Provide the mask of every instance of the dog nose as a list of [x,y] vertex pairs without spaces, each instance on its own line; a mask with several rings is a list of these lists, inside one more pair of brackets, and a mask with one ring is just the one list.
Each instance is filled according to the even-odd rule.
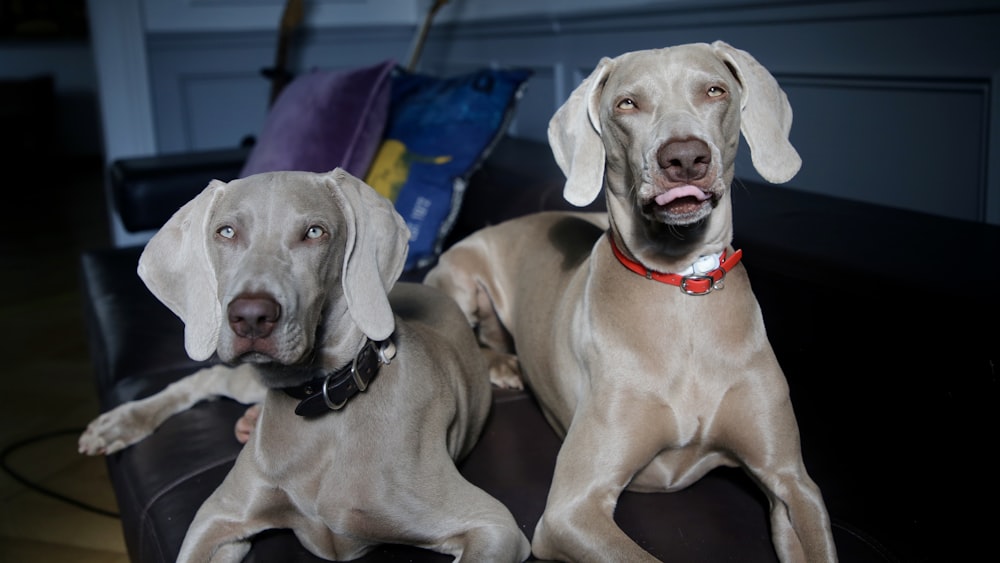
[[668,179],[673,182],[691,183],[703,178],[707,175],[711,159],[711,152],[707,144],[703,141],[694,139],[667,142],[661,147],[657,154],[658,163]]
[[274,298],[268,295],[245,295],[233,299],[227,308],[228,322],[234,333],[241,338],[266,338],[271,334],[281,314],[281,308]]

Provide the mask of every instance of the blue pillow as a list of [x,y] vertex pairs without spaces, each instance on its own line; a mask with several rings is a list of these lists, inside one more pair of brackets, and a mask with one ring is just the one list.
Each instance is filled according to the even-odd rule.
[[365,179],[378,192],[392,201],[411,231],[410,244],[405,270],[427,266],[435,260],[460,208],[463,194],[468,180],[505,132],[527,80],[533,73],[529,70],[484,69],[456,77],[442,78],[413,73],[398,67],[394,70],[388,122],[383,140]]

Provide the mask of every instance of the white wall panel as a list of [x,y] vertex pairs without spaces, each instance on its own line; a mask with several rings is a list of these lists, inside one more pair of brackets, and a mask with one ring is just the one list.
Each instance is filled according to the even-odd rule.
[[[654,2],[601,12],[559,14],[526,18],[472,19],[442,25],[432,33],[427,51],[441,68],[449,68],[453,62],[552,68],[554,97],[525,99],[522,114],[549,117],[602,56],[613,56],[627,51],[722,39],[751,53],[777,76],[793,101],[795,120],[792,137],[807,162],[790,187],[957,218],[1000,224],[1000,112],[998,88],[1000,65],[1000,3],[970,0],[945,3],[916,0],[851,2]],[[748,156],[743,154],[736,174],[754,178]],[[522,133],[541,139],[542,125],[526,126],[521,118]]]
[[[809,77],[779,76],[795,112],[792,140],[803,159],[803,168],[789,184],[798,189],[963,219],[983,220],[985,213],[986,128],[989,106],[987,82],[861,79],[845,77]],[[752,170],[748,154],[742,154],[737,170],[739,176],[761,180]]]
[[[245,33],[180,33],[150,34],[149,41],[150,76],[154,94],[154,111],[159,152],[176,152],[237,146],[245,137],[257,135],[262,127],[268,106],[270,83],[261,73],[261,69],[272,66],[276,39],[272,33],[249,32]],[[379,27],[344,30],[320,30],[307,32],[294,43],[289,62],[292,72],[299,73],[314,69],[345,69],[372,64],[388,59],[405,60],[411,29]]]
[[[145,15],[144,24],[147,32],[191,32],[277,30],[285,5],[285,0],[143,0]],[[305,19],[312,27],[350,27],[360,25],[387,25],[412,24],[417,21],[416,0],[306,0],[305,5]]]

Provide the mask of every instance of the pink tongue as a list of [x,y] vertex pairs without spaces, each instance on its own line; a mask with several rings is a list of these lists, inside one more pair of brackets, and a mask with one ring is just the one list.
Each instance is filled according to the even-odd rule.
[[686,185],[671,189],[657,196],[654,200],[657,205],[664,206],[673,201],[679,198],[686,197],[694,197],[700,201],[707,200],[710,196],[695,186]]

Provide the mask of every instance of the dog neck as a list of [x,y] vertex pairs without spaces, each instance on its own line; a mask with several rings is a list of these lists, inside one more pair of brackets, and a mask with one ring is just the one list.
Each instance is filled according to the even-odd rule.
[[332,371],[328,371],[321,368],[314,368],[312,376],[305,382],[299,385],[280,388],[288,395],[300,401],[296,407],[295,413],[300,416],[310,418],[342,409],[357,394],[365,392],[378,373],[381,366],[389,364],[395,356],[395,346],[390,336],[389,340],[378,342],[367,339],[364,345],[350,363]]
[[613,253],[619,262],[629,270],[651,280],[679,287],[685,294],[698,296],[710,293],[714,290],[723,290],[726,275],[740,260],[742,256],[742,250],[737,250],[728,256],[726,251],[701,256],[689,266],[680,271],[673,273],[653,271],[625,254],[620,248],[613,234],[609,230],[608,239]]
[[732,242],[731,204],[727,193],[717,201],[711,214],[698,222],[685,225],[670,225],[642,218],[629,199],[616,198],[609,192],[607,202],[610,225],[620,249],[646,269],[658,272],[684,274],[706,256],[719,256]]

